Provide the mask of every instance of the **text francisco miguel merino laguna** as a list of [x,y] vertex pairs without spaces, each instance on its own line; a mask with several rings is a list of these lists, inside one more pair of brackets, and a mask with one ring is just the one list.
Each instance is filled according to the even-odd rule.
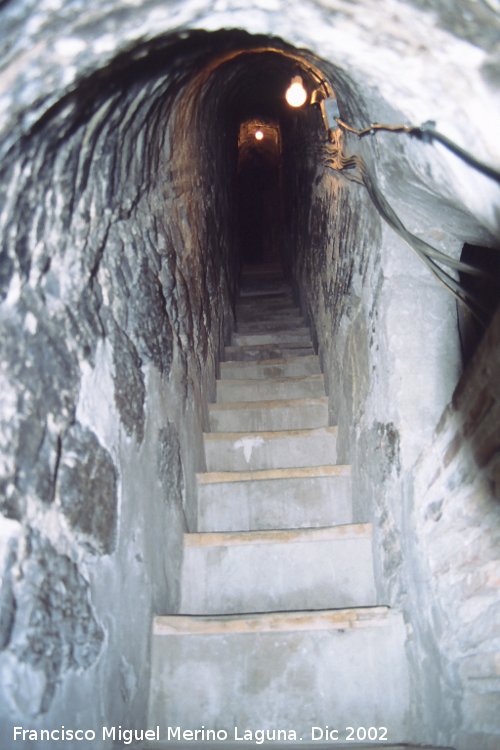
[[[13,726],[12,741],[57,742],[93,742],[97,740],[119,742],[124,745],[146,741],[151,742],[163,740],[185,742],[218,742],[233,741],[253,742],[258,745],[267,742],[298,742],[303,739],[310,741],[319,741],[324,740],[337,741],[341,738],[339,730],[328,727],[310,727],[310,737],[299,737],[294,729],[243,729],[236,726],[231,733],[225,730],[208,729],[203,726],[197,729],[191,730],[168,726],[165,731],[160,732],[159,725],[152,729],[130,729],[119,726],[112,727],[104,726],[98,730],[67,728],[63,726],[52,729],[30,729],[20,726]],[[379,736],[380,741],[388,738]],[[386,727],[380,727],[381,730],[387,731]],[[352,726],[346,729],[353,730]]]

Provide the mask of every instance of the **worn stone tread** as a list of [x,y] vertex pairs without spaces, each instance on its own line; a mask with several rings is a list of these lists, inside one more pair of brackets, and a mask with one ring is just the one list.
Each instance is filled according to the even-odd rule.
[[251,318],[240,317],[234,332],[238,334],[248,334],[268,332],[273,332],[281,330],[294,330],[306,327],[306,323],[302,315],[298,314],[282,314],[274,316],[266,316],[263,320],[261,316],[249,317]]
[[273,299],[292,299],[292,294],[288,284],[275,284],[270,288],[261,288],[260,292],[258,288],[246,289],[242,289],[240,293],[240,300],[244,299],[245,300],[258,302],[259,300],[272,298]]
[[220,363],[220,373],[222,378],[233,377],[229,374],[239,370],[245,375],[245,379],[265,379],[269,376],[266,371],[272,368],[280,368],[286,370],[292,370],[297,367],[307,374],[321,374],[320,364],[318,355],[309,353],[297,356],[292,355],[285,357],[282,356],[257,358],[250,361],[239,359],[230,359]]
[[[316,374],[285,376],[268,377],[267,380],[273,383],[278,383],[289,384],[305,382],[320,383],[324,381],[324,376],[322,373]],[[243,385],[256,386],[256,380],[252,378],[236,378],[226,379],[222,378],[217,380],[217,383],[224,384],[226,383],[232,387],[245,386]]]
[[245,378],[222,378],[217,380],[216,387],[216,403],[252,402],[256,400],[273,400],[322,397],[326,394],[324,374],[316,374],[281,376],[269,376],[265,379]]
[[287,333],[286,329],[269,332],[249,333],[233,333],[230,346],[245,349],[252,347],[271,346],[287,348],[299,347],[304,348],[312,347],[312,340],[309,332],[296,334],[294,328]]
[[206,460],[206,472],[231,472],[240,471],[244,472],[261,470],[295,468],[331,465],[337,464],[337,427],[318,427],[290,429],[285,425],[285,429],[238,432],[234,431],[204,433],[203,438]]
[[[326,432],[335,435],[338,430],[338,426],[327,426],[329,427],[268,431],[256,431],[243,433],[250,438],[255,437],[259,437],[265,440],[281,439],[287,437],[306,437],[317,432]],[[229,440],[237,440],[242,438],[242,432],[205,432],[203,435],[204,440],[210,442],[215,442]]]
[[236,325],[238,326],[242,323],[245,325],[256,324],[275,323],[281,320],[286,320],[295,319],[300,321],[300,327],[305,326],[306,322],[302,313],[299,307],[295,305],[288,305],[278,307],[274,309],[263,310],[252,307],[241,309],[236,308]]
[[275,357],[286,358],[291,358],[314,355],[314,351],[312,345],[304,346],[302,343],[284,345],[280,344],[269,344],[253,346],[246,345],[244,346],[225,346],[225,356],[227,360],[244,361],[252,361]]
[[303,326],[299,328],[277,328],[271,331],[266,330],[262,331],[234,332],[232,336],[232,346],[249,346],[272,345],[305,344],[309,344],[311,340],[311,336],[309,328]]
[[289,399],[269,400],[245,402],[233,402],[209,404],[209,411],[217,411],[259,409],[265,408],[267,409],[287,407],[295,407],[299,408],[309,406],[328,405],[328,397],[310,397],[312,398]]

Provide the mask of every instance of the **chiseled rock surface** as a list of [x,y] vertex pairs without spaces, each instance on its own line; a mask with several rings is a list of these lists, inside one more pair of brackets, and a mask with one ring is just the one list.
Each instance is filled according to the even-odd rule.
[[62,442],[62,449],[58,467],[58,475],[56,491],[62,512],[68,522],[79,538],[80,542],[99,554],[112,553],[116,544],[117,500],[117,482],[116,471],[110,454],[100,446],[94,434],[76,423],[67,432]]
[[[207,189],[205,156],[199,157],[198,172],[183,165],[193,154],[188,143],[184,154],[173,154],[164,130],[173,106],[172,98],[194,66],[189,61],[183,75],[164,67],[141,70],[141,64],[119,56],[128,36],[112,19],[104,45],[100,36],[108,11],[125,21],[120,5],[84,9],[78,4],[3,7],[4,65],[0,83],[2,174],[0,289],[1,366],[0,460],[1,510],[0,560],[3,579],[0,600],[0,724],[31,722],[34,727],[81,721],[86,725],[145,716],[148,635],[152,612],[176,609],[181,536],[193,519],[195,474],[203,465],[202,433],[207,423],[206,403],[214,392],[216,358],[232,322],[228,303],[232,273],[219,277],[229,249],[212,211],[206,221],[201,197]],[[123,63],[134,70],[124,89]],[[182,185],[171,182],[177,169]]]
[[3,647],[8,649],[1,665],[1,675],[4,680],[9,672],[9,661],[16,662],[15,673],[16,681],[9,686],[11,697],[22,712],[29,717],[48,711],[60,680],[68,670],[85,670],[94,664],[100,653],[105,634],[97,621],[95,612],[89,600],[89,585],[79,572],[76,564],[65,555],[59,554],[50,543],[34,530],[26,539],[25,547],[13,544],[2,575],[5,591],[2,597],[2,625]]

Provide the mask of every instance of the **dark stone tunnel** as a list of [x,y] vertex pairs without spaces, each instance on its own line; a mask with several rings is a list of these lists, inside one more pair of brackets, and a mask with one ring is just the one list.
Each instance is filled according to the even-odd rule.
[[[283,94],[299,68],[310,94],[325,79],[335,92],[342,120],[359,128],[374,121],[407,122],[407,111],[355,68],[326,53],[312,31],[307,51],[272,21],[272,31],[204,30],[200,22],[163,20],[157,31],[131,34],[134,9],[116,4],[113,30],[100,37],[93,27],[108,21],[81,15],[68,3],[73,32],[64,37],[64,2],[52,18],[45,50],[43,26],[29,33],[10,2],[3,6],[6,34],[20,33],[5,54],[13,67],[0,94],[8,118],[1,132],[0,412],[0,718],[10,737],[13,724],[33,727],[145,723],[151,622],[154,613],[177,612],[183,532],[196,529],[195,474],[204,469],[203,437],[220,361],[234,326],[234,308],[242,265],[279,261],[310,326],[327,381],[331,424],[338,424],[340,459],[352,464],[358,516],[374,521],[377,584],[381,599],[403,608],[412,636],[407,647],[414,688],[414,741],[454,743],[458,749],[492,750],[500,732],[494,708],[500,689],[494,653],[499,602],[495,596],[494,569],[500,524],[498,502],[498,313],[463,375],[456,302],[378,214],[365,188],[326,164],[324,124],[318,106],[290,109]],[[453,165],[432,145],[390,134],[364,139],[344,133],[346,152],[361,154],[384,194],[409,226],[458,259],[464,246],[498,248],[498,193],[487,181],[475,183],[465,165]],[[478,18],[474,45],[489,52],[482,81],[495,76],[487,16]],[[50,68],[50,46],[60,44],[64,64]],[[464,561],[457,563],[457,537],[467,540]],[[421,90],[419,95],[437,104],[440,93]],[[442,21],[450,39],[461,35]],[[489,681],[478,686],[477,671]]]

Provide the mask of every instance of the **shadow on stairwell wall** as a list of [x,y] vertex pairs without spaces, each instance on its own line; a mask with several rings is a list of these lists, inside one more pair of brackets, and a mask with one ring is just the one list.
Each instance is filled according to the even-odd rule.
[[463,363],[464,367],[469,363],[477,348],[500,302],[500,247],[486,247],[465,243],[459,260],[470,264],[484,271],[485,275],[481,277],[460,273],[460,282],[467,291],[475,295],[481,303],[485,311],[483,323],[468,309],[463,304],[458,304],[458,321]]

